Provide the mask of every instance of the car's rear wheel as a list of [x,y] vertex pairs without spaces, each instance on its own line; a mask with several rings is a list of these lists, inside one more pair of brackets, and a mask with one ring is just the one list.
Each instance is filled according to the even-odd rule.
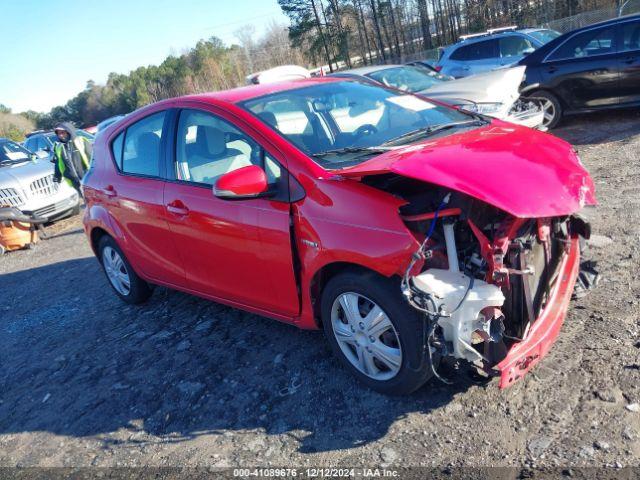
[[423,350],[423,320],[418,312],[411,308],[402,297],[397,279],[388,279],[372,273],[349,271],[337,275],[328,282],[323,291],[321,303],[323,327],[332,349],[342,362],[358,379],[371,388],[386,394],[408,394],[419,388],[431,377],[432,371],[429,361]]
[[148,299],[152,293],[152,289],[150,285],[138,276],[132,268],[121,249],[111,237],[105,235],[100,239],[99,246],[99,258],[110,284],[118,296],[124,301],[131,304],[136,304],[141,303]]
[[552,93],[545,91],[538,91],[530,96],[536,98],[541,101],[544,116],[543,121],[543,126],[547,129],[553,129],[558,125],[562,117],[562,106],[558,98]]

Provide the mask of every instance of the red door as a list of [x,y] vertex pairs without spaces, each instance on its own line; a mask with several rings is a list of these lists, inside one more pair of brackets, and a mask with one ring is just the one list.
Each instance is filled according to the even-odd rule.
[[188,285],[195,292],[285,316],[296,316],[299,312],[299,302],[294,272],[290,235],[290,209],[287,192],[281,190],[273,199],[260,198],[237,200],[223,200],[213,196],[212,187],[219,176],[229,171],[251,164],[262,164],[275,189],[286,189],[286,181],[282,182],[284,170],[274,159],[265,156],[264,150],[252,139],[226,121],[210,113],[197,110],[182,110],[178,121],[175,154],[176,180],[165,185],[164,200],[170,229],[183,261]]
[[185,286],[186,281],[181,257],[171,241],[163,194],[164,186],[161,149],[166,112],[160,112],[144,118],[130,126],[113,141],[112,148],[119,172],[105,177],[100,190],[115,223],[114,228],[120,229],[119,239],[127,256],[139,273],[150,279],[178,286]]

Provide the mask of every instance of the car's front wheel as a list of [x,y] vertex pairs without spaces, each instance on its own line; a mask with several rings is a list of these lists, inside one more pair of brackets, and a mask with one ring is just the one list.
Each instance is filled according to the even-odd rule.
[[540,100],[543,113],[543,127],[550,130],[556,127],[559,123],[562,117],[562,106],[558,98],[552,93],[545,91],[538,91],[530,96]]
[[398,279],[388,279],[373,273],[349,271],[337,275],[328,282],[323,291],[321,304],[323,327],[332,349],[342,362],[358,379],[371,388],[386,394],[408,394],[422,386],[432,375],[432,369],[423,347],[423,320],[418,312],[410,307],[402,297]]
[[148,299],[152,293],[152,289],[150,285],[138,276],[132,268],[121,249],[111,237],[105,235],[100,239],[99,246],[99,258],[109,282],[116,293],[123,301],[132,304],[136,304],[141,303]]

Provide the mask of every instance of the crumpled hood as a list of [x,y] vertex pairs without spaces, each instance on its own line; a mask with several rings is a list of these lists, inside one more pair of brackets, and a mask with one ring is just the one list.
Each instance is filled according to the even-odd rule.
[[510,107],[519,97],[519,88],[524,78],[526,66],[500,69],[455,80],[440,83],[420,93],[425,96],[455,104],[461,100],[470,100],[475,102],[498,103],[504,103]]
[[358,178],[369,175],[393,173],[449,188],[476,198],[520,218],[532,218],[568,215],[579,211],[585,204],[592,205],[596,203],[594,184],[589,174],[581,164],[572,147],[566,142],[548,134],[494,120],[492,124],[474,130],[435,139],[387,152],[359,165],[335,172],[343,177]]

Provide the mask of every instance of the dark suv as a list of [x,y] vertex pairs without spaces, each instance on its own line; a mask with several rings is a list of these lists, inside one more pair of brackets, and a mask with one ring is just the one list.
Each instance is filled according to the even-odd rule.
[[640,105],[640,15],[633,15],[614,19],[569,32],[554,40],[522,60],[519,64],[527,67],[525,80],[522,92],[528,96],[542,99],[545,110],[545,126],[552,128],[560,121],[563,115],[609,108],[626,107]]

